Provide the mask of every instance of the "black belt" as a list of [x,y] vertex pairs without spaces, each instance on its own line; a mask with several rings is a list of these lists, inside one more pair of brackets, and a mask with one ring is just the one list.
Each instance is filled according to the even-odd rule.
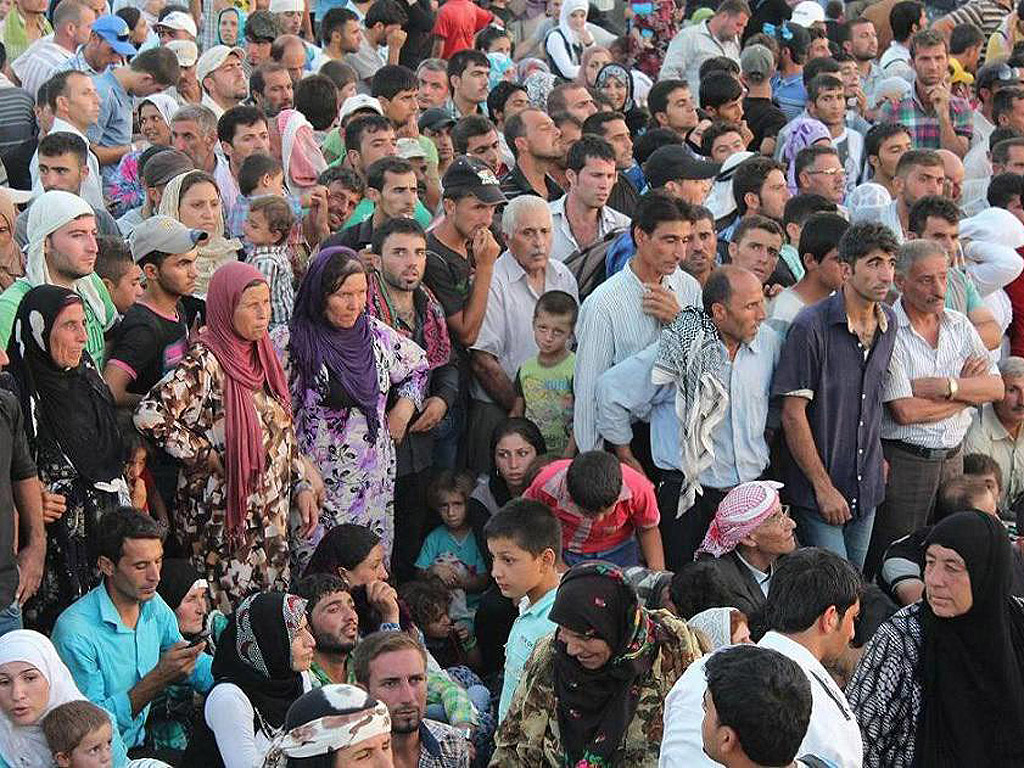
[[956,456],[961,449],[962,445],[958,445],[951,448],[929,448],[912,444],[897,440],[883,440],[882,442],[918,457],[928,460],[944,460]]

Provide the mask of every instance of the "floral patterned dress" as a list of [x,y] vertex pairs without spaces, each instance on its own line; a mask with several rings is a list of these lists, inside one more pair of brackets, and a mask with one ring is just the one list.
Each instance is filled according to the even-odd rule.
[[306,481],[304,464],[300,455],[290,412],[265,391],[254,392],[253,402],[263,431],[266,456],[265,468],[248,500],[248,513],[241,543],[229,543],[225,525],[227,498],[226,478],[210,471],[207,461],[211,450],[224,459],[225,445],[224,371],[211,351],[199,343],[184,357],[176,369],[155,386],[139,405],[135,415],[135,425],[184,466],[178,485],[177,511],[180,526],[191,548],[193,564],[207,576],[217,609],[229,614],[242,598],[256,591],[285,591],[290,581],[289,552],[297,536],[289,536],[289,517],[294,496]]
[[290,367],[287,349],[289,335],[287,326],[278,329],[271,335],[291,383],[295,428],[300,447],[322,474],[327,495],[320,515],[320,527],[310,540],[298,543],[293,549],[293,568],[304,566],[322,536],[338,524],[353,523],[369,527],[381,537],[386,559],[390,558],[394,527],[394,490],[396,471],[395,446],[387,427],[387,407],[391,390],[421,406],[427,380],[428,366],[424,350],[375,318],[369,318],[380,391],[377,410],[380,425],[376,441],[370,440],[366,419],[356,407],[336,411],[327,406],[328,374],[325,366],[317,378],[315,389],[302,390]]

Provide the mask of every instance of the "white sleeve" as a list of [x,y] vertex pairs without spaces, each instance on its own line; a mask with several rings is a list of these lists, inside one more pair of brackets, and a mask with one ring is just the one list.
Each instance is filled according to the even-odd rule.
[[966,271],[973,280],[980,295],[984,297],[1000,289],[1017,278],[1024,268],[1024,262],[1014,249],[993,243],[973,241],[968,245]]
[[558,33],[557,26],[547,37],[545,43],[545,49],[561,75],[566,79],[573,80],[577,77],[580,67],[578,63],[574,63],[569,49],[563,35]]
[[711,760],[703,751],[702,726],[703,720],[703,697],[707,687],[703,661],[697,661],[689,666],[673,687],[665,701],[664,710],[664,730],[658,766],[662,768],[716,768],[719,764]]
[[220,683],[214,687],[208,695],[204,709],[204,714],[207,724],[214,733],[218,749],[226,768],[260,768],[264,757],[257,748],[254,727],[254,711],[250,702],[241,689],[232,683]]
[[[681,30],[672,40],[668,47],[659,73],[658,80],[675,79],[686,79],[686,62],[685,40]],[[700,84],[688,83],[692,92],[697,93]]]

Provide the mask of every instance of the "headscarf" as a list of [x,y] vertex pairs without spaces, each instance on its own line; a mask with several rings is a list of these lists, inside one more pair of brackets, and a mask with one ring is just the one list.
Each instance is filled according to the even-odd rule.
[[498,470],[497,464],[494,460],[498,443],[505,437],[511,435],[518,435],[533,447],[538,457],[547,452],[546,442],[539,428],[530,420],[524,417],[510,417],[496,425],[492,433],[489,456],[491,465],[489,486],[493,497],[499,508],[513,498],[506,482]]
[[738,610],[731,607],[715,607],[704,610],[690,618],[687,623],[690,627],[701,631],[711,642],[711,650],[715,650],[732,645],[732,614]]
[[787,180],[789,188],[791,194],[797,194],[798,188],[795,172],[795,165],[796,157],[802,149],[809,147],[824,139],[831,140],[831,135],[828,128],[819,120],[809,117],[800,117],[793,121],[792,126],[780,156],[782,161],[787,167]]
[[1016,250],[1024,245],[1024,226],[1017,217],[1005,209],[994,207],[989,207],[982,210],[973,216],[960,220],[960,236],[963,240],[975,243],[989,243]]
[[926,539],[923,553],[934,543],[957,552],[964,560],[970,579],[973,604],[965,614],[947,619],[936,616],[927,599],[922,601],[920,610],[923,638],[920,666],[924,706],[917,727],[915,764],[932,768],[951,768],[955,766],[1024,766],[1024,744],[1019,737],[1024,729],[1024,611],[1011,593],[1013,552],[1004,526],[994,516],[974,511],[953,514],[935,525]]
[[285,725],[287,730],[276,739],[269,749],[264,768],[284,768],[288,766],[300,766],[304,768],[333,768],[334,762],[333,754],[347,747],[355,746],[368,739],[391,733],[391,722],[387,705],[373,699],[362,689],[352,685],[331,684],[310,691],[302,695],[288,710]]
[[151,104],[158,110],[168,127],[171,126],[174,114],[180,107],[177,101],[171,96],[165,93],[155,93],[139,101],[138,108],[147,103]]
[[546,111],[547,107],[548,96],[558,82],[558,78],[549,72],[537,70],[527,76],[523,82],[531,106]]
[[[238,252],[242,247],[241,242],[236,238],[226,239],[225,234],[223,217],[217,217],[212,231],[208,232],[209,238],[205,243],[198,246],[197,268],[199,273],[196,295],[204,299],[213,274],[223,264],[237,260]],[[181,188],[188,177],[192,174],[201,172],[193,170],[179,175],[167,183],[162,194],[160,204],[156,213],[169,216],[180,221]]]
[[7,633],[0,638],[0,663],[21,662],[32,664],[49,683],[49,693],[47,703],[38,722],[27,726],[15,726],[5,714],[0,713],[0,754],[7,764],[21,768],[50,768],[54,764],[52,754],[48,746],[40,724],[43,717],[56,707],[68,702],[84,699],[67,667],[59,657],[51,641],[37,631],[19,629]]
[[0,217],[6,222],[10,235],[10,243],[4,251],[0,251],[0,291],[5,290],[18,278],[25,275],[25,266],[23,254],[15,238],[15,225],[17,217],[17,213],[14,202],[5,187],[0,187]]
[[752,481],[735,486],[721,501],[698,552],[706,552],[718,558],[734,550],[745,537],[755,530],[771,515],[781,508],[778,491],[783,484],[772,481]]
[[112,395],[96,370],[89,354],[83,350],[79,365],[69,369],[58,368],[51,355],[50,338],[55,322],[63,310],[83,301],[74,291],[51,285],[40,285],[28,291],[19,305],[8,349],[10,371],[17,381],[28,437],[35,445],[41,437],[54,441],[75,469],[88,484],[113,491],[109,484],[123,484],[124,451]]
[[881,222],[885,210],[892,202],[892,197],[886,188],[880,184],[873,182],[867,182],[859,185],[852,190],[848,196],[846,202],[851,223],[857,223],[865,221]]
[[608,563],[594,561],[575,565],[563,576],[549,615],[551,622],[584,636],[600,638],[611,647],[611,657],[606,664],[595,670],[587,669],[568,653],[565,645],[555,633],[554,682],[558,723],[567,766],[611,765],[639,704],[639,692],[635,682],[651,670],[658,647],[657,627],[648,612],[641,607],[636,593],[626,582],[620,569]]
[[516,64],[517,76],[517,82],[524,83],[529,76],[538,71],[550,74],[550,67],[543,59],[529,57],[521,60]]
[[634,86],[633,79],[630,73],[626,68],[619,64],[613,62],[603,66],[599,72],[595,80],[595,87],[600,90],[604,87],[609,79],[613,78],[622,82],[626,89],[626,96],[622,107],[616,110],[622,113],[626,113],[635,108],[634,94],[633,96]]
[[226,412],[225,441],[228,495],[226,514],[226,527],[230,535],[237,537],[243,532],[247,516],[247,503],[255,481],[265,470],[266,453],[262,428],[253,401],[253,392],[266,388],[290,414],[290,399],[285,375],[267,333],[258,342],[251,342],[238,335],[233,326],[233,315],[243,292],[253,282],[266,283],[265,278],[254,266],[240,262],[228,262],[213,274],[206,303],[206,324],[200,332],[199,341],[213,353],[224,372],[224,404]]
[[560,10],[559,23],[558,27],[564,36],[570,47],[580,48],[582,44],[577,34],[570,26],[569,21],[572,14],[577,11],[582,10],[589,13],[589,0],[564,0]]
[[276,116],[277,129],[281,136],[283,175],[289,191],[295,195],[301,195],[315,185],[318,177],[327,167],[327,163],[315,139],[313,127],[302,113],[294,109],[284,109]]
[[610,55],[608,48],[600,45],[593,45],[586,49],[581,56],[579,71],[575,82],[579,85],[586,87],[589,85],[586,81],[586,72],[590,59],[595,55],[599,53],[605,53]]
[[[232,47],[238,46],[244,42],[244,32],[247,15],[242,9],[234,6],[230,6],[221,10],[217,16],[216,26],[217,44]],[[229,12],[237,13],[238,19],[237,39],[233,42],[228,42],[222,39],[220,29],[220,24],[222,16]]]
[[324,274],[331,262],[359,262],[356,254],[348,248],[332,247],[320,251],[310,264],[297,292],[290,330],[289,350],[303,390],[313,390],[321,369],[326,366],[330,382],[327,404],[338,411],[354,404],[365,417],[371,442],[376,441],[379,428],[378,406],[380,388],[370,323],[365,308],[351,328],[336,328],[327,321],[324,314],[327,299],[336,286],[324,284]]
[[733,191],[733,178],[736,169],[743,161],[756,156],[756,152],[744,151],[733,154],[725,160],[715,180],[706,202],[706,206],[712,213],[717,221],[728,216],[736,211],[736,203]]
[[[50,190],[37,197],[29,209],[27,226],[26,271],[25,278],[33,287],[52,283],[44,253],[45,241],[47,237],[79,217],[87,215],[96,216],[93,208],[81,197],[65,191]],[[74,281],[74,290],[89,307],[105,331],[112,327],[116,319],[116,312],[108,314],[108,310],[92,274]]]
[[167,558],[163,560],[157,592],[172,611],[176,611],[186,596],[197,586],[205,589],[208,585],[205,579],[188,559]]
[[512,59],[508,54],[501,52],[490,52],[486,54],[490,63],[489,82],[489,90],[493,90],[499,82],[509,79],[508,75],[510,71],[515,75],[515,64]]
[[295,595],[278,592],[262,592],[245,598],[232,616],[219,642],[212,664],[212,673],[216,682],[231,682],[239,687],[262,718],[270,727],[277,729],[284,726],[287,710],[303,693],[303,676],[292,669],[291,644],[303,623],[307,601]]

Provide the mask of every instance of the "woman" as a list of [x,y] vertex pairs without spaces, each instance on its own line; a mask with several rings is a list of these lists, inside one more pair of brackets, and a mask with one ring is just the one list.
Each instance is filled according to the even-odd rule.
[[801,117],[792,122],[780,155],[780,159],[787,167],[787,182],[791,196],[799,193],[799,189],[796,174],[796,158],[800,151],[808,147],[820,144],[831,145],[831,135],[829,129],[819,120],[809,117]]
[[871,639],[845,692],[864,734],[865,768],[880,768],[1024,765],[1024,744],[1019,737],[1024,727],[1024,603],[1010,595],[1013,554],[1004,526],[995,516],[975,511],[954,514],[935,525],[926,541],[924,560],[925,599],[902,609],[882,625]]
[[240,9],[232,5],[218,12],[217,21],[217,44],[234,47],[239,45],[240,32],[244,29],[246,14]]
[[165,186],[157,213],[177,219],[188,228],[206,231],[210,236],[206,243],[199,246],[196,264],[198,273],[194,295],[205,298],[211,278],[216,270],[223,264],[238,260],[242,244],[238,239],[225,239],[221,197],[214,178],[203,171],[189,171],[174,178]]
[[6,290],[16,279],[25,275],[25,265],[23,253],[14,238],[15,225],[17,217],[17,211],[11,196],[6,188],[0,188],[0,291]]
[[717,607],[707,609],[691,617],[687,622],[688,626],[703,633],[710,642],[710,650],[712,651],[729,645],[752,642],[746,615],[737,609],[729,607]]
[[129,29],[129,40],[133,46],[137,48],[143,45],[148,40],[150,33],[149,25],[145,17],[139,9],[131,6],[118,9],[116,15],[123,19],[126,23]]
[[299,196],[309,192],[317,183],[317,178],[327,167],[327,163],[314,136],[314,128],[301,112],[291,109],[285,109],[276,116],[278,131],[281,137],[282,160],[285,183],[289,192],[294,195]]
[[251,768],[262,764],[273,740],[283,730],[288,709],[302,694],[312,689],[311,667],[315,645],[306,616],[306,600],[280,591],[253,594],[241,602],[228,624],[214,657],[212,671],[216,682],[206,698],[203,718],[184,758],[183,765],[235,768]]
[[169,376],[165,377],[140,403],[135,414],[135,425],[184,466],[178,482],[178,510],[183,531],[191,542],[193,563],[209,582],[216,606],[227,615],[238,600],[256,590],[281,589],[289,582],[289,513],[296,506],[307,536],[316,515],[313,494],[295,436],[286,379],[268,337],[270,289],[262,275],[252,266],[235,261],[219,268],[212,278],[206,308],[206,323],[197,342]]
[[[14,630],[0,637],[0,768],[51,768],[54,763],[40,724],[45,715],[61,704],[85,699],[76,685],[70,671],[60,658],[50,640],[40,633],[29,630]],[[128,759],[118,728],[112,723],[112,755],[115,768],[128,765]]]
[[680,29],[685,3],[674,0],[653,0],[647,12],[633,15],[629,40],[629,50],[634,67],[656,82],[669,45]]
[[535,460],[546,453],[547,449],[542,433],[532,421],[523,417],[511,417],[500,423],[494,430],[491,441],[492,468],[489,476],[481,476],[470,500],[470,514],[475,523],[480,518],[484,522],[508,501],[521,495],[528,485],[528,473]]
[[575,82],[585,87],[596,87],[597,75],[605,65],[612,63],[612,57],[610,52],[605,46],[594,45],[585,50],[581,57],[580,67]]
[[[326,497],[317,538],[344,521],[369,526],[381,538],[385,557],[390,557],[393,532],[394,486],[396,469],[395,442],[401,440],[414,413],[422,404],[427,368],[426,353],[417,345],[366,313],[367,277],[363,264],[350,249],[337,247],[323,250],[313,259],[297,293],[291,326],[275,332],[275,339],[287,364],[296,418],[296,431],[301,447],[321,472],[326,488]],[[306,562],[319,538],[299,543],[292,555],[297,568]],[[389,397],[396,398],[389,410]]]
[[627,68],[617,63],[609,63],[602,67],[595,80],[595,86],[610,104],[613,110],[621,113],[625,116],[631,135],[636,136],[643,130],[647,123],[648,119],[645,111],[638,106],[634,97],[634,80]]
[[[140,170],[140,157],[147,148],[144,142],[143,146],[128,153],[122,157],[112,178],[106,185],[105,194],[110,204],[110,212],[116,219],[131,209],[142,205],[145,199]],[[163,93],[150,95],[138,103],[136,114],[140,132],[149,146],[169,147],[171,143],[171,121],[179,106],[175,98]]]
[[87,549],[100,516],[128,500],[128,488],[123,478],[124,452],[112,395],[86,352],[85,310],[80,296],[64,288],[46,285],[31,289],[20,303],[8,351],[11,374],[16,382],[27,434],[45,494],[43,514],[47,529],[46,565],[38,593],[26,606],[26,622],[48,632],[61,611],[96,584],[95,559]]
[[649,611],[641,607],[637,596],[617,567],[599,561],[577,565],[563,576],[548,618],[558,626],[556,632],[539,641],[523,672],[511,706],[496,735],[493,763],[504,765],[599,766],[633,766],[651,768],[657,765],[663,730],[663,702],[671,688],[690,663],[702,655],[697,638],[682,621],[663,610]]
[[588,0],[564,0],[560,9],[558,25],[547,34],[544,45],[552,73],[566,80],[575,80],[579,72],[582,54],[584,50],[595,44],[594,25],[586,22],[589,5]]

